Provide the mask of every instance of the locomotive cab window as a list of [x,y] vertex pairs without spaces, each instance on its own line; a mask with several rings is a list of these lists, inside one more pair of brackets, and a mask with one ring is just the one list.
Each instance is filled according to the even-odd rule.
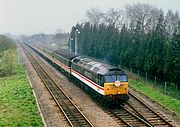
[[74,59],[73,62],[75,63],[77,63],[81,60],[78,59]]
[[107,82],[114,82],[118,80],[119,81],[123,82],[127,82],[127,76],[125,75],[106,75],[108,76],[104,76],[104,81]]
[[117,75],[117,80],[121,81],[122,82],[127,82],[128,80],[126,75]]

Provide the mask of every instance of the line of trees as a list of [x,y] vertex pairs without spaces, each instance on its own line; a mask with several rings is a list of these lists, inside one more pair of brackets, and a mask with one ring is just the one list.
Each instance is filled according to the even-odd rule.
[[0,77],[7,76],[7,75],[11,75],[13,74],[16,58],[16,46],[15,42],[11,39],[7,38],[6,36],[0,35]]
[[93,57],[110,62],[110,63],[127,67],[131,67],[139,69],[148,72],[157,77],[165,81],[169,81],[174,83],[180,87],[180,19],[179,14],[177,11],[173,13],[170,9],[165,15],[162,10],[148,4],[136,4],[132,5],[128,5],[125,11],[116,9],[110,9],[105,13],[96,8],[92,8],[91,10],[87,11],[87,15],[88,21],[82,24],[78,24],[72,28],[71,34],[71,38],[74,38],[74,33],[77,28],[81,32],[78,36],[78,53],[81,54]]

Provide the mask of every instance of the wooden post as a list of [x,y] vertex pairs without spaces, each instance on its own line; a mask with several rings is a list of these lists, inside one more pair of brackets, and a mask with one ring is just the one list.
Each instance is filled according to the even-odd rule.
[[177,97],[178,93],[177,88],[178,88],[177,84],[176,87],[175,98]]
[[166,81],[165,84],[165,95],[166,95],[167,83]]
[[146,73],[146,82],[147,80],[147,71]]
[[155,75],[155,83],[156,85],[156,80],[157,80]]

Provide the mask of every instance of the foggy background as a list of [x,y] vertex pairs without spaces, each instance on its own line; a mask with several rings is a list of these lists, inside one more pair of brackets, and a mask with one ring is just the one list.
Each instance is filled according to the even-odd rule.
[[176,10],[180,11],[180,1],[178,0],[171,0],[173,1],[165,0],[0,0],[0,34],[6,33],[19,34],[24,34],[45,33],[49,34],[50,33],[54,33],[59,29],[63,32],[70,32],[73,25],[83,22],[86,20],[86,11],[93,7],[99,8],[101,11],[107,10],[110,8],[121,9],[125,9],[126,5],[140,2],[141,3],[148,3],[159,8],[162,8],[164,12],[167,12],[169,8],[173,11],[177,11]]

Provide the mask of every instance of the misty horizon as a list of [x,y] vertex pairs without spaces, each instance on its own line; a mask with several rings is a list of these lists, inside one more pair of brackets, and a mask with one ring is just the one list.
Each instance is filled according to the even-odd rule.
[[110,8],[120,9],[124,10],[126,6],[126,5],[130,4],[143,3],[147,3],[154,6],[158,8],[162,8],[162,10],[166,13],[168,9],[170,9],[174,12],[179,10],[180,1],[176,0],[172,1],[164,0],[155,1],[155,0],[150,1],[146,0],[140,1],[142,0],[128,0],[130,1],[123,0],[119,1],[115,0],[110,1],[102,0],[97,1],[93,0],[80,0],[72,1],[68,0],[64,1],[60,0],[50,1],[45,1],[41,0],[37,1],[33,0],[29,1],[17,0],[0,0],[1,4],[0,5],[0,18],[1,16],[0,25],[0,33],[2,34],[6,33],[7,34],[9,33],[17,35],[22,34],[27,34],[29,35],[41,33],[50,34],[55,34],[59,28],[63,33],[68,33],[70,32],[72,27],[78,23],[81,23],[86,21],[86,11],[92,8],[97,8],[103,11],[107,11]]

